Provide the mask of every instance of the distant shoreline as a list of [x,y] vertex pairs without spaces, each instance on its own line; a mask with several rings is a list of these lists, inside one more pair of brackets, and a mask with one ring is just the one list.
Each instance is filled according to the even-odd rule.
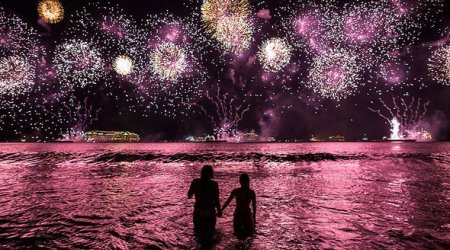
[[450,142],[450,141],[417,141],[413,142],[409,141],[388,141],[379,140],[375,141],[335,141],[337,142],[331,141],[287,141],[265,142],[200,142],[178,141],[150,141],[144,142],[146,141],[136,142],[66,142],[62,141],[40,142],[32,142],[10,141],[4,141],[0,143],[7,143],[28,144],[32,143],[41,144],[98,144],[134,144],[157,143],[162,143],[160,144],[169,143],[174,143],[197,144],[274,144],[293,143],[291,144],[300,143],[309,143],[313,144],[318,143],[391,143],[395,144],[404,143],[431,143]]

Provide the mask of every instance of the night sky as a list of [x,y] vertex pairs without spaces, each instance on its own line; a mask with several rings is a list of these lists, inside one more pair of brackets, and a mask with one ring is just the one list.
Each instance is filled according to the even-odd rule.
[[[339,134],[345,136],[347,140],[379,139],[390,134],[388,121],[369,109],[379,110],[390,119],[389,110],[383,107],[382,101],[394,109],[393,98],[403,107],[402,100],[413,110],[420,97],[419,113],[424,113],[424,117],[411,125],[410,129],[429,131],[435,140],[450,140],[450,83],[449,54],[439,57],[446,59],[447,65],[430,65],[430,57],[450,46],[449,2],[439,0],[429,1],[392,1],[404,4],[408,17],[395,16],[404,23],[394,22],[380,12],[373,14],[393,27],[376,27],[370,32],[381,33],[368,42],[359,36],[359,44],[348,38],[342,42],[340,32],[350,37],[350,30],[334,28],[340,20],[348,25],[349,19],[335,18],[346,14],[354,6],[365,6],[361,16],[367,17],[366,23],[371,23],[369,12],[373,10],[366,1],[339,1],[332,7],[324,3],[310,4],[294,1],[253,1],[247,17],[254,29],[250,44],[240,53],[227,52],[221,44],[202,24],[200,12],[201,1],[154,0],[150,1],[124,0],[96,1],[99,8],[115,6],[133,19],[146,44],[159,44],[157,26],[144,23],[149,15],[167,17],[169,13],[189,21],[189,29],[193,31],[183,43],[189,48],[196,61],[188,61],[190,73],[183,76],[182,81],[159,80],[151,73],[144,73],[147,62],[131,77],[119,77],[110,72],[90,80],[86,87],[78,87],[67,90],[55,64],[55,52],[60,44],[74,37],[92,41],[102,48],[100,53],[106,64],[109,54],[119,53],[113,42],[106,43],[88,26],[84,35],[78,25],[77,13],[94,1],[80,0],[61,0],[65,13],[65,19],[57,24],[47,24],[40,20],[37,11],[38,0],[0,0],[0,6],[6,14],[17,16],[36,31],[39,46],[45,47],[47,53],[38,57],[46,63],[36,67],[36,87],[16,95],[2,94],[2,121],[0,140],[17,140],[23,138],[46,141],[56,139],[79,124],[80,119],[72,117],[79,107],[88,104],[90,109],[90,121],[78,127],[84,130],[126,130],[138,133],[146,140],[181,140],[190,135],[199,136],[211,134],[224,123],[214,102],[216,95],[229,107],[239,108],[242,119],[234,124],[231,134],[253,130],[260,134],[283,140],[308,140],[313,134],[323,138]],[[314,66],[320,67],[322,62],[346,67],[348,86],[342,93],[321,92],[321,88],[314,88],[326,73],[319,71],[315,85],[311,79]],[[269,72],[264,66],[258,53],[264,42],[275,37],[282,37],[291,48],[289,62],[280,69]],[[284,24],[292,17],[304,16],[314,12],[319,20],[327,20],[325,27],[311,25],[306,28],[315,31],[295,34]],[[153,60],[151,53],[137,46],[135,57]],[[339,51],[347,56],[334,62],[326,61],[331,51]],[[431,70],[445,70],[447,66],[446,76],[433,77]],[[312,45],[311,37],[320,41],[319,48]],[[93,5],[86,8],[89,13],[97,13]],[[428,102],[427,113],[420,108]],[[400,116],[409,114],[402,109]],[[391,12],[399,11],[397,4]],[[393,69],[383,65],[396,65]],[[391,28],[398,36],[389,33]],[[111,66],[103,66],[111,71]]]

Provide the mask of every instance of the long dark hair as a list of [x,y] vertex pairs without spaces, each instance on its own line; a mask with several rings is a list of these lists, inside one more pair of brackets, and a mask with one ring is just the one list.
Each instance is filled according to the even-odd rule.
[[204,165],[201,170],[201,179],[204,180],[209,180],[213,178],[213,167],[210,165]]

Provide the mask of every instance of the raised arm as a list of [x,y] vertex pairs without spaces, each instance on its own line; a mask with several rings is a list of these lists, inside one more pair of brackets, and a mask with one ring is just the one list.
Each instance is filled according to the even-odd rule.
[[233,199],[235,195],[235,191],[233,190],[230,195],[228,199],[226,201],[221,210],[223,211],[231,202]]
[[194,179],[191,183],[190,187],[188,191],[188,199],[192,198],[193,194],[194,196],[195,185],[195,181]]
[[253,215],[253,220],[255,225],[256,223],[256,195],[254,191],[252,193],[252,198],[251,203],[252,201]]

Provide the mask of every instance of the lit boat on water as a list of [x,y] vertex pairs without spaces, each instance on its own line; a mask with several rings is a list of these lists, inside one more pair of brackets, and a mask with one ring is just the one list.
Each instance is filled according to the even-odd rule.
[[128,142],[137,142],[141,141],[139,135],[131,132],[125,131],[100,131],[97,130],[93,131],[85,132],[84,139],[87,142],[100,142],[107,143]]

